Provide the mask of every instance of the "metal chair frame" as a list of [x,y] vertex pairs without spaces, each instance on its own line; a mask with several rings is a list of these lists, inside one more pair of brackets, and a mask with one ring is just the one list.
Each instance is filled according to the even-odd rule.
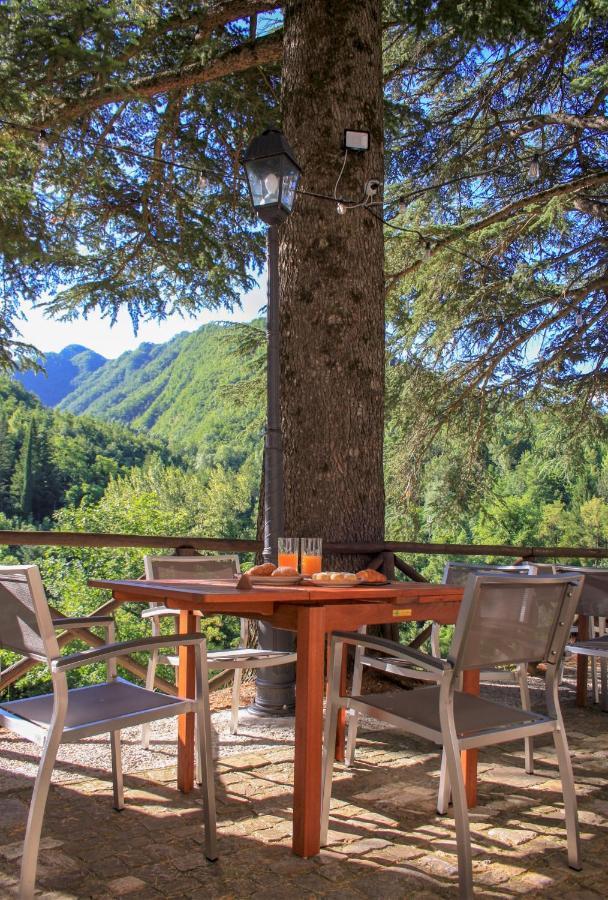
[[[124,796],[120,741],[120,730],[148,722],[187,713],[195,714],[199,755],[198,762],[202,775],[204,806],[205,856],[211,860],[217,859],[215,794],[205,640],[200,634],[174,635],[170,640],[177,645],[194,646],[196,669],[196,699],[184,699],[149,691],[117,677],[117,658],[135,651],[154,651],[167,639],[155,637],[114,643],[114,623],[111,617],[98,617],[52,620],[38,567],[34,565],[0,567],[0,602],[5,608],[1,617],[5,621],[0,631],[0,647],[20,653],[50,666],[53,693],[11,702],[0,701],[0,725],[43,747],[30,805],[24,843],[19,891],[20,900],[33,899],[42,824],[53,770],[59,745],[104,733],[110,733],[112,763],[113,805],[116,810],[124,809]],[[98,624],[106,628],[109,641],[106,645],[61,657],[54,630],[68,624],[90,627]],[[105,683],[68,690],[66,675],[68,671],[100,661],[107,662],[107,679]],[[11,588],[29,596],[25,604]]]
[[[321,845],[327,844],[327,839],[338,713],[343,708],[373,717],[442,746],[447,779],[451,784],[456,831],[460,895],[467,898],[473,895],[472,860],[468,811],[459,751],[550,733],[556,748],[564,800],[569,865],[576,870],[581,868],[577,808],[572,769],[558,696],[558,689],[563,652],[582,588],[582,579],[573,576],[547,578],[523,577],[516,579],[524,591],[528,585],[556,587],[555,615],[543,635],[542,661],[547,664],[546,715],[524,710],[516,710],[481,698],[463,694],[458,689],[463,669],[483,666],[488,660],[472,646],[484,624],[480,616],[485,592],[504,580],[505,576],[472,576],[468,579],[448,660],[443,660],[384,639],[353,633],[337,632],[331,638],[329,686],[325,724],[321,829]],[[345,644],[372,650],[432,674],[438,685],[402,692],[425,709],[436,709],[439,727],[424,725],[424,716],[411,711],[409,717],[390,709],[390,694],[345,697],[340,694],[341,662]],[[479,727],[458,731],[455,704],[461,707],[466,703]],[[513,647],[502,653],[499,664],[515,664],[525,661]],[[493,712],[497,724],[493,727],[488,726],[488,709]],[[478,629],[471,637],[472,625]],[[501,651],[495,651],[494,662]]]
[[[581,567],[556,565],[553,570],[558,574],[578,574],[586,576],[578,612],[583,615],[591,617],[593,639],[568,646],[567,651],[573,653],[590,657],[591,664],[592,686],[594,702],[599,703],[602,711],[608,712],[608,661],[604,652],[606,642],[604,638],[606,631],[606,619],[608,615],[608,569],[599,567]],[[606,580],[606,591],[604,597],[598,597],[598,583],[593,584],[594,577]],[[598,681],[596,663],[599,658],[600,677]]]
[[[207,661],[209,669],[234,670],[232,693],[230,730],[232,734],[237,734],[241,683],[243,669],[255,669],[296,663],[297,654],[280,651],[247,647],[249,620],[240,618],[240,647],[207,652]],[[225,563],[232,568],[232,574],[236,575],[240,574],[240,563],[237,554],[211,557],[193,556],[145,556],[144,561],[146,579],[163,581],[155,573],[155,566],[165,564],[186,570],[190,567],[201,568],[206,563]],[[160,636],[161,632],[160,622],[162,617],[170,616],[179,617],[179,610],[165,608],[162,604],[151,603],[149,607],[142,612],[142,618],[151,620],[152,636]],[[148,662],[146,681],[146,688],[152,691],[157,667],[160,662],[171,665],[177,670],[180,657],[172,655],[162,655],[157,651],[153,651]],[[142,745],[146,750],[149,746],[150,734],[149,726],[143,726],[142,731]],[[165,646],[170,646],[170,642],[166,641]]]
[[[355,652],[352,681],[352,694],[360,694],[364,666],[388,673],[431,683],[438,683],[440,676],[434,671],[426,671],[421,668],[414,668],[406,662],[395,658],[388,659],[364,653],[363,646],[357,646]],[[469,574],[519,574],[536,575],[536,567],[530,565],[520,566],[506,566],[476,565],[449,561],[444,568],[442,583],[464,583]],[[530,709],[530,697],[527,676],[527,665],[523,663],[512,669],[488,669],[481,672],[481,680],[493,683],[505,683],[518,685],[523,709]],[[354,708],[349,714],[345,756],[346,765],[352,765],[354,761],[359,718],[358,714]],[[438,814],[442,815],[447,812],[449,801],[445,788],[445,761],[443,761],[437,807]],[[534,774],[533,752],[533,740],[526,737],[524,749],[524,765],[526,774]],[[441,658],[439,645],[440,625],[433,622],[430,640],[431,652],[437,659]],[[451,573],[465,574],[465,579],[451,579]],[[359,633],[366,634],[368,626],[361,626]]]

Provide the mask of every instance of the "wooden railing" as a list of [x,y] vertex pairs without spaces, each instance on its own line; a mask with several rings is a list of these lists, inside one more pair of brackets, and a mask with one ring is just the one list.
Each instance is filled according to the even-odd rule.
[[[390,541],[381,543],[324,543],[324,551],[330,554],[369,556],[368,567],[380,570],[391,580],[396,569],[412,580],[423,582],[427,580],[412,566],[400,557],[399,553],[454,556],[512,557],[522,561],[568,558],[591,559],[608,559],[608,549],[592,548],[490,545],[435,544]],[[177,553],[186,551],[236,553],[256,553],[262,550],[262,541],[180,536],[136,535],[46,531],[5,531],[0,531],[0,545],[17,546],[58,546],[120,548],[149,548],[172,549]],[[4,670],[0,676],[0,692],[20,678],[37,663],[29,659],[23,659]],[[94,648],[103,644],[103,640],[86,629],[67,629],[58,636],[59,647],[63,647],[77,637]],[[132,657],[121,657],[121,666],[141,678],[145,677],[145,668]],[[90,615],[107,615],[120,605],[118,601],[109,600]],[[160,689],[175,695],[175,686],[157,676],[154,683]],[[416,638],[412,646],[420,646],[428,635],[429,628],[423,628]],[[209,685],[217,688],[226,682],[227,673],[223,673]],[[51,607],[53,618],[61,618],[62,614]]]

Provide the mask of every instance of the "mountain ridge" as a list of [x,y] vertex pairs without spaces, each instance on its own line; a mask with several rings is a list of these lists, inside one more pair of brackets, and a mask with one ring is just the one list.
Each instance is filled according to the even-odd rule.
[[79,344],[70,344],[58,352],[50,351],[39,358],[39,364],[44,367],[45,372],[36,372],[28,371],[15,374],[15,378],[26,390],[36,395],[45,406],[56,407],[62,399],[77,388],[82,379],[92,374],[109,361],[104,356]]

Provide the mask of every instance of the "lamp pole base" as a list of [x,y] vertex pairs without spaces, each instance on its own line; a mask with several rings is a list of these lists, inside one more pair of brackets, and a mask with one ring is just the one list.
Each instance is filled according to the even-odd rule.
[[[262,668],[257,671],[256,684],[256,695],[253,704],[248,708],[248,712],[256,716],[275,717],[287,717],[295,715],[295,664],[284,665]],[[259,645],[261,649],[292,653],[294,648],[294,636],[292,632],[280,629],[276,629],[263,622],[259,622]]]

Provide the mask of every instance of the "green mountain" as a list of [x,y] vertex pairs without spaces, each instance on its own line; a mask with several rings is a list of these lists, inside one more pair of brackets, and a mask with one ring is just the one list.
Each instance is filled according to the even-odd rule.
[[262,414],[261,398],[255,388],[258,383],[256,363],[265,334],[255,324],[238,327],[249,331],[249,342],[253,348],[244,353],[237,350],[233,341],[234,328],[211,323],[191,333],[181,333],[165,344],[143,344],[135,350],[124,353],[117,360],[109,360],[94,372],[80,378],[74,390],[62,399],[59,408],[74,413],[126,424],[138,430],[167,440],[171,446],[188,451],[195,456],[198,467],[210,468],[217,465],[236,470],[261,447]]
[[106,358],[99,354],[80,345],[74,344],[66,347],[58,353],[50,352],[39,360],[45,371],[37,373],[31,372],[16,373],[15,377],[23,386],[27,390],[37,395],[45,406],[56,406],[67,394],[76,389],[82,380],[96,371],[107,362]]

